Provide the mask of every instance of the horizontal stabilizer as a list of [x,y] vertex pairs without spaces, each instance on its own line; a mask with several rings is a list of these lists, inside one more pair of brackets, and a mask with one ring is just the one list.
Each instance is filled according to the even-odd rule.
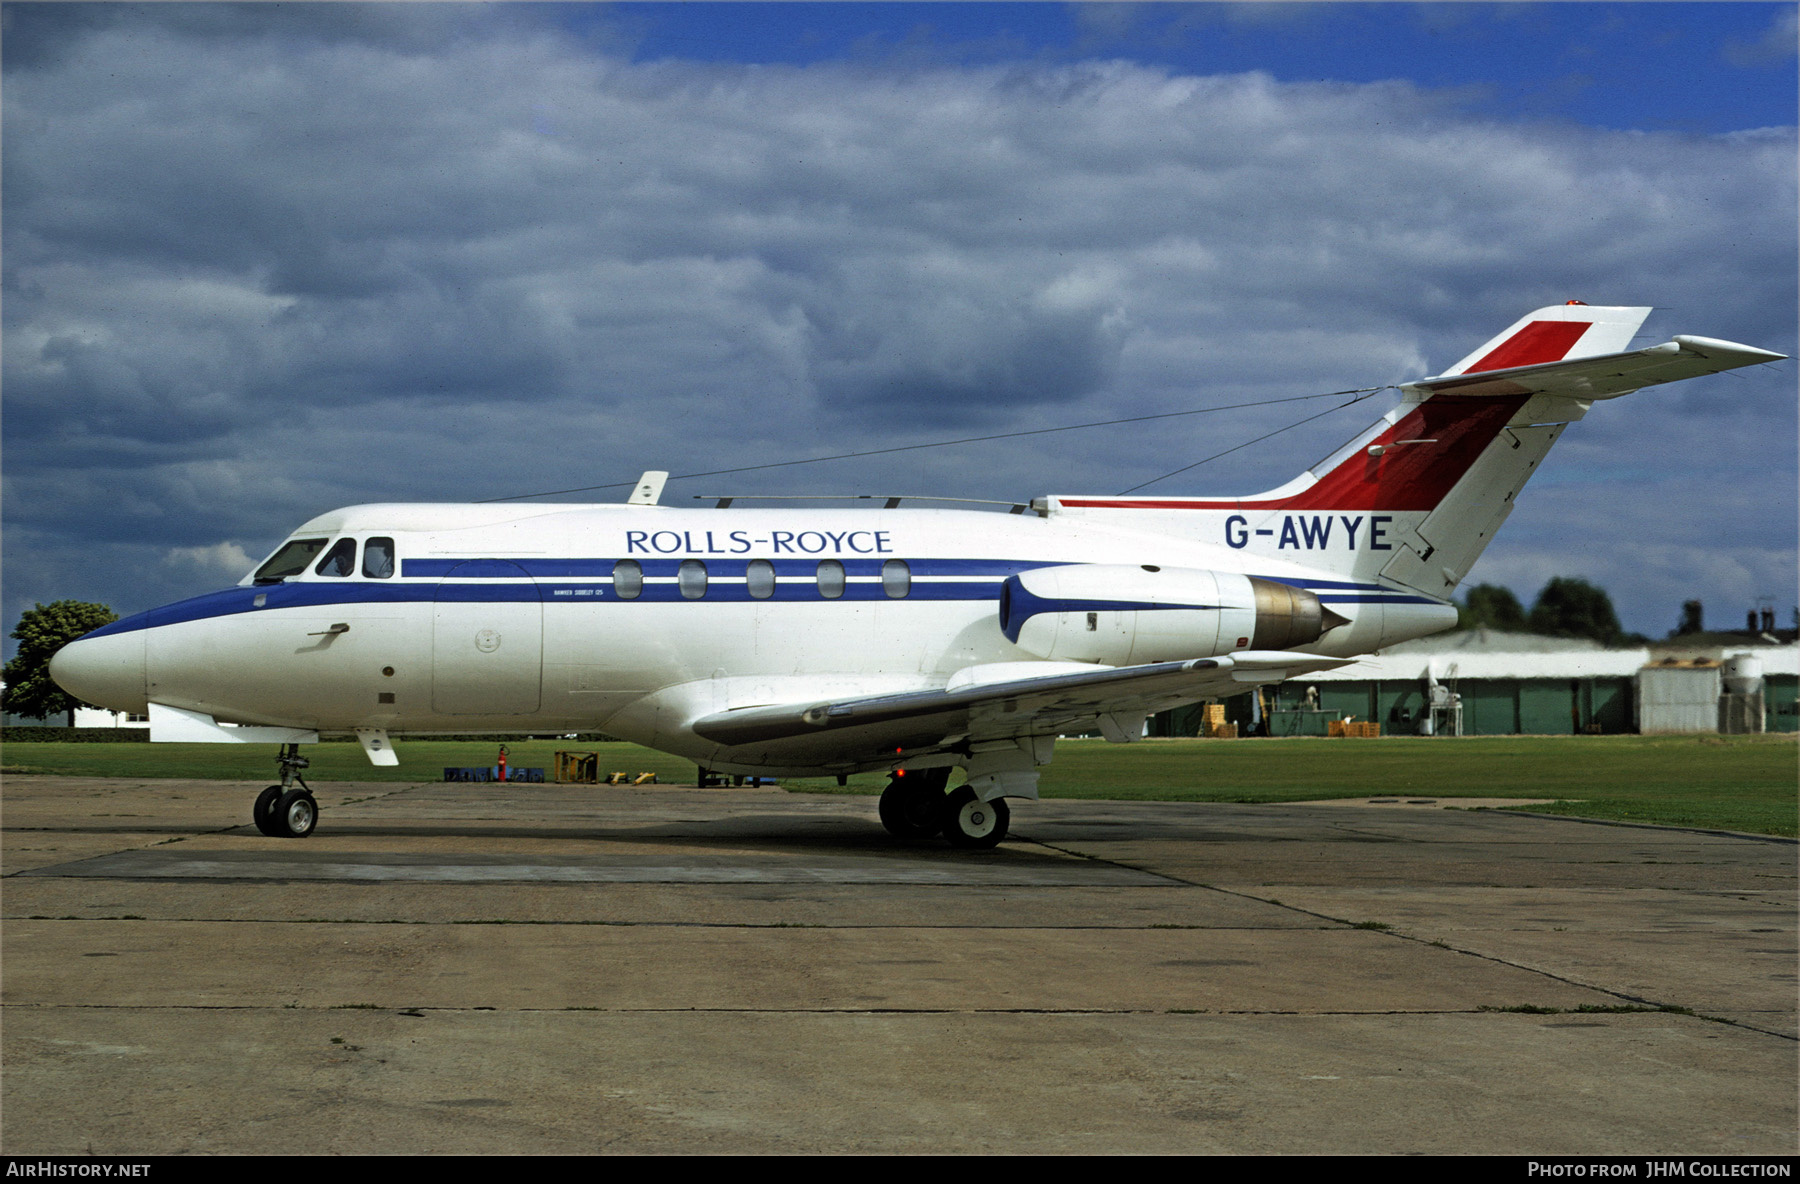
[[1552,395],[1584,400],[1611,398],[1646,387],[1747,366],[1783,360],[1787,356],[1740,344],[1693,336],[1677,336],[1674,340],[1644,349],[1584,358],[1434,377],[1401,386],[1407,393],[1460,396]]

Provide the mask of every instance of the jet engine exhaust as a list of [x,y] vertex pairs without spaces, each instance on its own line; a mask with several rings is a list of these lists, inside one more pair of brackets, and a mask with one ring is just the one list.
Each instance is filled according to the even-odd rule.
[[1255,625],[1251,648],[1259,650],[1285,650],[1312,643],[1332,628],[1347,623],[1347,619],[1325,608],[1314,593],[1300,588],[1255,577],[1248,577],[1255,599]]

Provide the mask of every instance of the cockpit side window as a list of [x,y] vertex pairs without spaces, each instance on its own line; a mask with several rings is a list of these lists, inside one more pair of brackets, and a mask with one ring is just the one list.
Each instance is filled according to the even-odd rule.
[[364,577],[382,579],[391,578],[394,574],[394,543],[392,538],[384,537],[371,537],[365,543],[362,567],[362,573]]
[[352,538],[343,538],[336,543],[314,569],[317,575],[331,577],[344,577],[353,574],[355,569],[356,541]]
[[292,540],[285,544],[266,562],[257,570],[253,578],[256,584],[268,584],[279,583],[289,577],[302,573],[313,559],[325,546],[328,540],[324,538]]

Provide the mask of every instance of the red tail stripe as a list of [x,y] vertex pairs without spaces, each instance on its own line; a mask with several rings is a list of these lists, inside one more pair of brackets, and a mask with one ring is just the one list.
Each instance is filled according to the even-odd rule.
[[1420,404],[1370,442],[1384,450],[1372,457],[1366,445],[1300,493],[1285,498],[1216,500],[1122,499],[1060,499],[1060,505],[1072,508],[1239,510],[1404,511],[1433,509],[1456,484],[1525,401],[1526,395],[1430,399]]
[[1470,373],[1560,361],[1591,326],[1591,322],[1555,321],[1534,321],[1468,368],[1464,373]]

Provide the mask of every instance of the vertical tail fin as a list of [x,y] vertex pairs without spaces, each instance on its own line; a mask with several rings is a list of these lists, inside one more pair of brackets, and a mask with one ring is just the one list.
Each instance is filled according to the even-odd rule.
[[1318,465],[1278,489],[1239,498],[1054,497],[1047,500],[1051,512],[1104,515],[1117,525],[1174,535],[1365,581],[1376,579],[1447,599],[1510,513],[1514,498],[1569,422],[1582,417],[1594,399],[1609,398],[1651,385],[1778,359],[1783,356],[1725,342],[1686,337],[1638,351],[1625,350],[1651,310],[1645,307],[1597,307],[1573,302],[1533,311],[1441,375],[1402,386],[1403,403]]
[[1651,311],[1648,307],[1595,307],[1574,300],[1563,305],[1544,308],[1527,315],[1444,372],[1445,377],[1614,354],[1624,352]]

